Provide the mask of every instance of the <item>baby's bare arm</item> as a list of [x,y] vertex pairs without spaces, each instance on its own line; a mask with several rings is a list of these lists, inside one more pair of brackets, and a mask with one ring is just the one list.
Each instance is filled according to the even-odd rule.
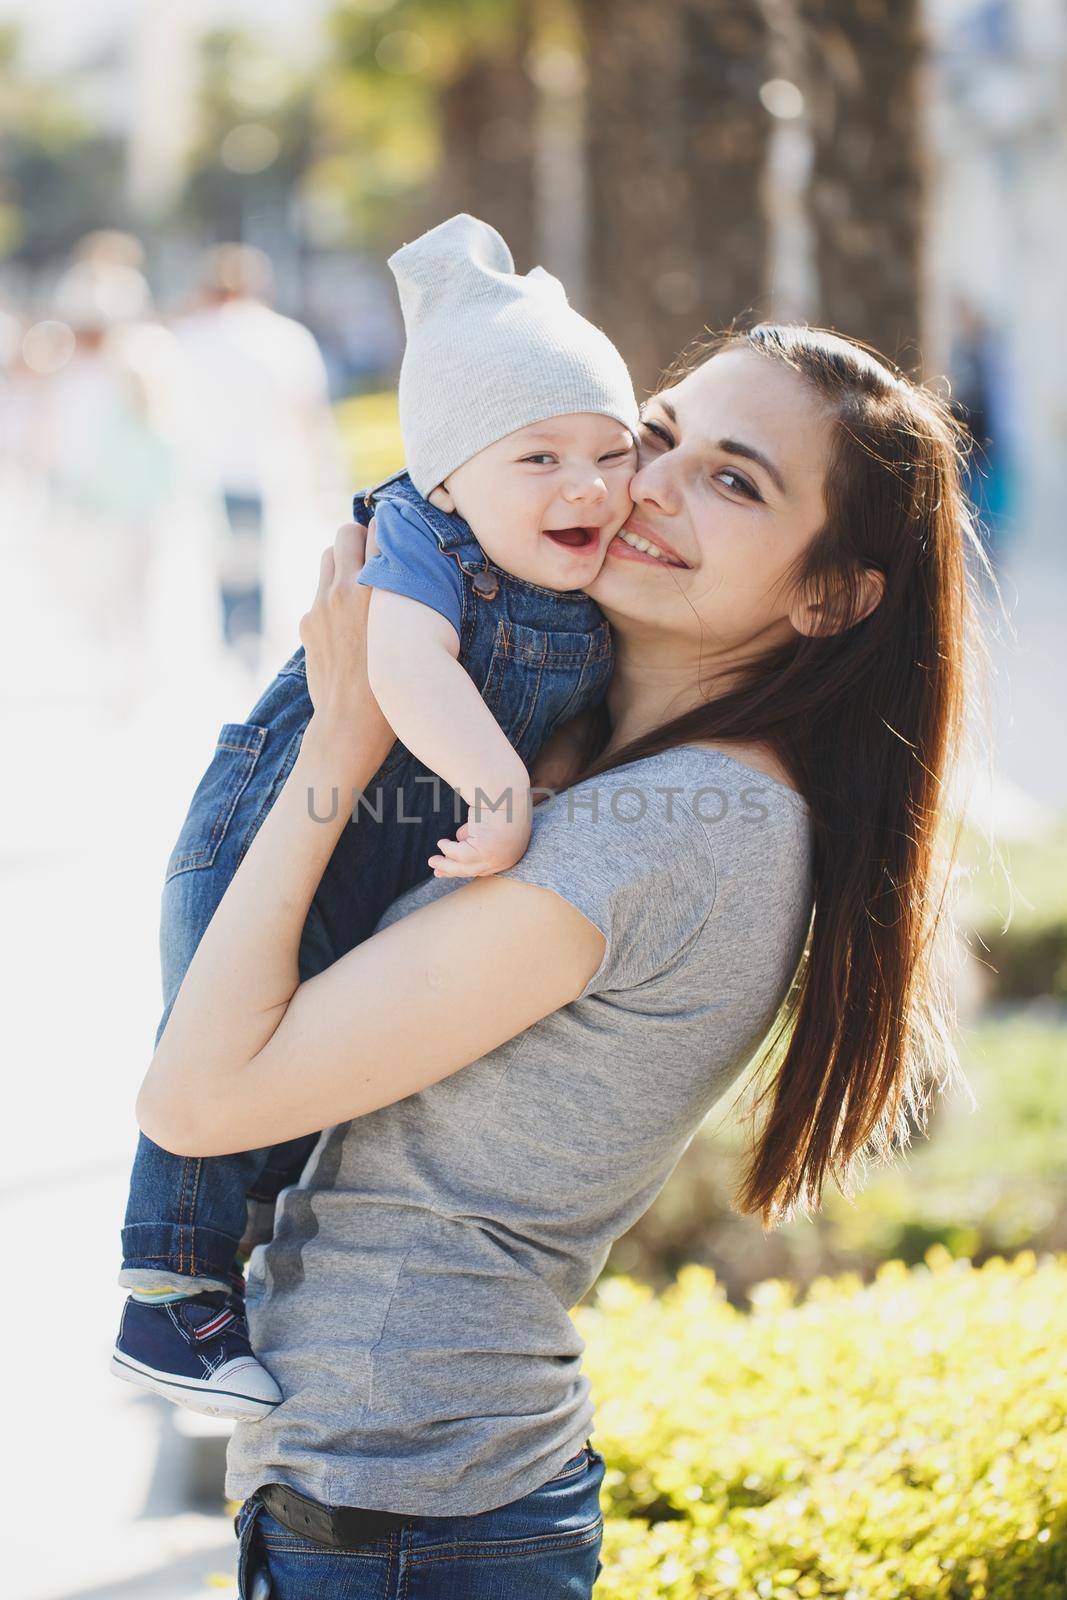
[[[384,715],[402,743],[474,808],[479,792],[493,801],[510,790],[512,825],[528,820],[529,779],[525,766],[458,660],[459,640],[455,628],[440,613],[416,600],[375,588],[370,601],[368,640],[368,669],[370,685]],[[495,827],[494,815],[482,809],[482,820]],[[506,808],[495,814],[503,826]]]

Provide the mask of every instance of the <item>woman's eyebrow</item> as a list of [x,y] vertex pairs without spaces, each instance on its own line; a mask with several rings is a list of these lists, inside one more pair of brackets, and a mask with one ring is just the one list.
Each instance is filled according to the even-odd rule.
[[[781,474],[771,461],[755,448],[736,440],[723,438],[719,440],[716,447],[724,453],[735,455],[752,461],[764,469],[783,495],[789,494]],[[663,410],[671,421],[677,425],[677,417],[676,410],[670,402],[660,397],[652,396],[647,404],[653,402]]]
[[788,493],[785,483],[779,471],[767,457],[753,447],[732,439],[720,439],[717,447],[725,453],[738,456],[752,461],[764,469],[783,495]]

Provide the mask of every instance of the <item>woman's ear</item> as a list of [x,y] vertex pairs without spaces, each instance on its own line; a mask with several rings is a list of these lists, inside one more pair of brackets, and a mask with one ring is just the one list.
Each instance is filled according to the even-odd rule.
[[855,626],[874,611],[883,598],[885,589],[885,575],[876,568],[861,568],[856,571],[852,593],[843,585],[839,585],[834,594],[813,601],[801,593],[797,598],[790,613],[790,620],[797,632],[812,637],[834,635]]
[[874,568],[862,568],[859,574],[859,589],[857,599],[856,613],[849,625],[854,625],[863,620],[875,610],[884,597],[886,580],[883,572]]
[[433,489],[427,497],[430,503],[448,514],[454,513],[456,508],[454,499],[443,483]]

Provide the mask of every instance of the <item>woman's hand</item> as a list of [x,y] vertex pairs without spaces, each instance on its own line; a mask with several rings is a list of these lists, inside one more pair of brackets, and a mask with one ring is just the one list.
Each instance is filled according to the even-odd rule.
[[330,739],[358,737],[361,749],[377,752],[376,770],[394,743],[394,735],[370,688],[367,665],[367,622],[372,590],[357,581],[365,561],[375,550],[373,521],[368,530],[353,522],[339,527],[333,544],[322,553],[318,586],[311,608],[300,620],[299,635],[304,648],[308,690],[315,711],[314,723]]

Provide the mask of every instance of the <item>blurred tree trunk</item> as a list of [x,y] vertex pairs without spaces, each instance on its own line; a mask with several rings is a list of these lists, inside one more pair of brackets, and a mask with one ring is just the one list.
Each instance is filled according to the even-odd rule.
[[768,285],[768,229],[762,201],[762,186],[770,132],[768,115],[758,95],[768,75],[769,34],[760,0],[690,0],[686,64],[686,100],[694,187],[690,207],[695,255],[700,271],[699,317],[715,330],[743,317],[750,324],[762,312]]
[[765,74],[766,28],[758,0],[683,0],[653,8],[643,0],[580,0],[589,78],[586,110],[590,213],[588,283],[591,315],[613,336],[629,362],[639,391],[653,387],[663,367],[704,328],[725,325],[758,301],[764,288],[766,237],[760,195],[768,122],[757,92]]
[[919,95],[922,55],[921,0],[796,0],[807,56],[803,71],[814,143],[811,203],[820,294],[819,321],[867,342],[904,366],[913,366],[920,325],[924,180]]
[[688,212],[691,194],[682,88],[685,40],[684,5],[648,6],[644,0],[581,0],[580,15],[586,43],[587,85],[586,118],[589,214],[587,280],[590,316],[610,334],[629,363],[639,395],[654,384],[660,370],[678,348],[700,330],[695,304],[680,311],[663,303],[662,287],[675,273],[683,284],[693,275]]
[[444,154],[439,181],[427,202],[432,208],[431,224],[455,212],[466,211],[496,226],[511,247],[518,270],[524,271],[534,264],[535,208],[533,145],[537,93],[525,65],[530,43],[529,5],[517,6],[516,27],[496,46],[477,47],[454,81],[445,88],[440,108]]

